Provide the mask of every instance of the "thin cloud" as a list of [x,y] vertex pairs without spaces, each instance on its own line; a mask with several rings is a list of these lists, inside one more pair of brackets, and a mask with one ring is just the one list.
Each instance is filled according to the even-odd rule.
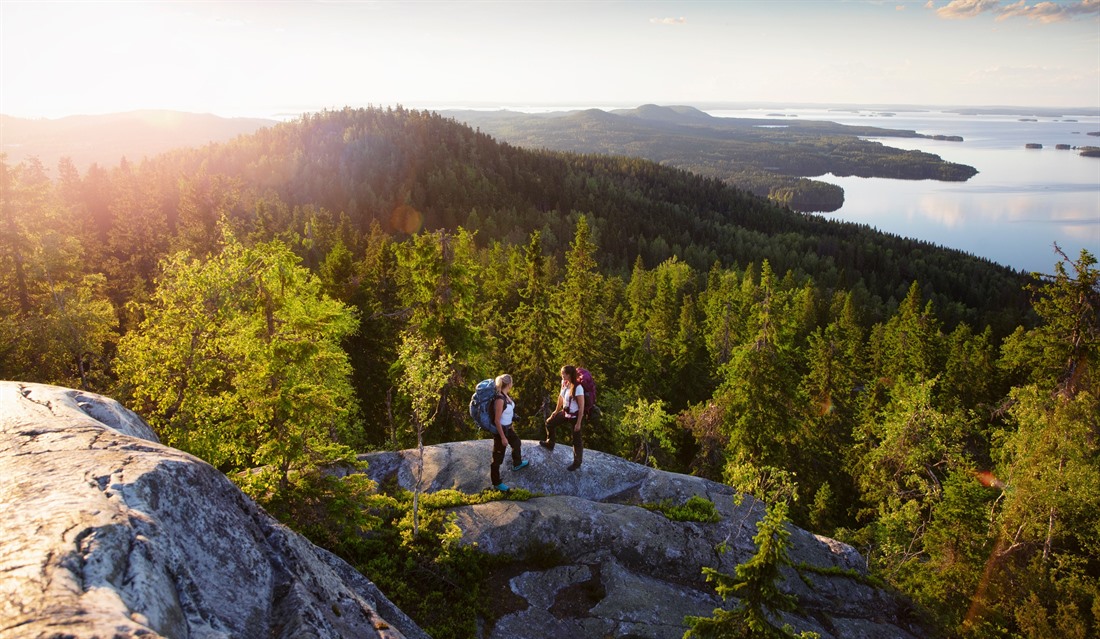
[[952,0],[942,7],[936,8],[934,1],[930,0],[925,7],[935,10],[936,14],[942,18],[949,19],[967,19],[976,17],[982,13],[999,11],[1001,0]]
[[673,18],[674,17],[656,18],[650,18],[650,23],[655,24],[669,25],[673,25],[686,24],[687,21],[685,17]]
[[1045,1],[1029,6],[1025,0],[1021,0],[1004,8],[997,20],[1003,20],[1015,17],[1022,17],[1042,23],[1049,23],[1070,20],[1078,16],[1100,15],[1100,0],[1084,0],[1079,3],[1068,5],[1060,5],[1050,1]]
[[1002,0],[953,0],[938,8],[934,0],[930,0],[925,5],[926,9],[934,10],[939,17],[946,19],[970,19],[985,13],[995,14],[997,22],[1014,18],[1022,18],[1045,24],[1070,20],[1083,16],[1100,15],[1100,0],[1079,0],[1066,4],[1045,0],[1028,4],[1030,0],[1019,0],[1008,5]]

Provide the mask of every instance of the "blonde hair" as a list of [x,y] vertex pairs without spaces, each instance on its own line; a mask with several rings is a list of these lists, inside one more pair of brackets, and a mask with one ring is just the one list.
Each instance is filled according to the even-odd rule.
[[503,374],[495,378],[495,384],[497,391],[503,393],[504,388],[508,386],[513,384],[513,380],[511,375],[507,374]]

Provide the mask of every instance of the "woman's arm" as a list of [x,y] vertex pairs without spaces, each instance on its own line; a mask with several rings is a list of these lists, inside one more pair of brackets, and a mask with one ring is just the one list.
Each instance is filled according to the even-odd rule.
[[504,400],[501,396],[493,400],[493,422],[497,429],[500,438],[503,443],[506,439],[504,433],[504,429],[501,425],[501,420],[504,404]]
[[577,414],[577,420],[573,430],[579,432],[581,428],[583,419],[586,397],[582,394],[574,397],[578,407]]

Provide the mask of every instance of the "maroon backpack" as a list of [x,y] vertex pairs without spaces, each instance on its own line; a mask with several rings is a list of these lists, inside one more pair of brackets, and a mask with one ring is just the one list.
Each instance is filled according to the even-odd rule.
[[596,404],[596,385],[591,373],[587,369],[577,367],[577,374],[579,383],[584,390],[584,416],[586,420],[591,416],[592,411]]

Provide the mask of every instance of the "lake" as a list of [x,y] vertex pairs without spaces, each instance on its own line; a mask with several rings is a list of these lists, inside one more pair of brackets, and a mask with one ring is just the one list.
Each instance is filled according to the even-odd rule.
[[[706,110],[715,117],[764,118],[780,114],[784,117],[911,130],[924,134],[962,135],[964,142],[895,138],[872,138],[888,146],[932,152],[947,161],[974,166],[980,173],[963,183],[827,176],[815,178],[843,187],[846,201],[841,209],[823,216],[864,224],[885,232],[926,241],[980,256],[1019,270],[1052,273],[1055,262],[1054,242],[1074,261],[1083,247],[1100,259],[1100,158],[1082,158],[1076,150],[1057,150],[1054,145],[1100,146],[1100,137],[1085,134],[1100,131],[1100,116],[965,115],[935,110],[883,112],[879,110],[783,109],[772,108]],[[1042,144],[1042,149],[1025,149],[1029,143]]]

